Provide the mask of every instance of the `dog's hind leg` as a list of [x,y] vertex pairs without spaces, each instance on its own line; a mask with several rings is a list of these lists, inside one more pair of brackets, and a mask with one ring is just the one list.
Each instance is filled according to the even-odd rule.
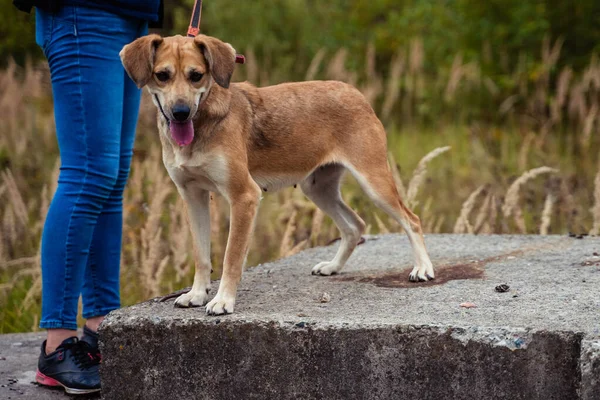
[[333,260],[319,263],[313,267],[312,274],[321,275],[329,275],[337,273],[341,270],[356,246],[365,228],[365,224],[359,216],[345,204],[341,196],[339,186],[345,169],[342,165],[336,164],[329,164],[319,168],[301,183],[301,188],[305,195],[309,198],[322,210],[333,219],[341,234],[341,243],[336,255]]
[[195,268],[195,273],[193,285],[190,291],[178,297],[175,302],[175,306],[180,307],[196,307],[203,306],[208,300],[208,293],[210,289],[210,275],[211,271],[210,250],[210,210],[209,206],[210,196],[209,192],[205,190],[191,187],[184,189],[180,189],[180,193],[186,205],[193,238],[194,238]]
[[384,152],[368,158],[362,156],[359,162],[348,167],[363,189],[379,208],[383,210],[400,223],[407,234],[414,254],[414,266],[409,276],[410,281],[426,281],[434,278],[434,272],[432,264],[426,250],[420,220],[403,202],[398,192]]

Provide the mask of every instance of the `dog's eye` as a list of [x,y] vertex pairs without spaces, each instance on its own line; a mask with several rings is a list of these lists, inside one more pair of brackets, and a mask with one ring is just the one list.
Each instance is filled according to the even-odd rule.
[[162,82],[166,82],[170,77],[168,72],[164,71],[160,71],[160,72],[155,73],[157,79]]
[[193,82],[198,82],[202,79],[203,75],[203,74],[196,71],[194,71],[190,73],[190,80]]

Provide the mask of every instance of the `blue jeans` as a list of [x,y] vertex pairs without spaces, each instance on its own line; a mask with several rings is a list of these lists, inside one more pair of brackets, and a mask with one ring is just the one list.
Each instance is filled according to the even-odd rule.
[[36,17],[36,39],[49,62],[54,100],[56,128],[61,160],[61,165],[58,186],[47,215],[42,237],[42,307],[41,328],[77,329],[78,299],[82,296],[84,318],[102,316],[120,306],[119,278],[122,231],[122,200],[131,160],[140,100],[140,92],[124,71],[118,54],[122,46],[147,33],[147,23],[139,19],[124,17],[101,10],[82,7],[65,7],[56,13],[48,13],[38,9]]

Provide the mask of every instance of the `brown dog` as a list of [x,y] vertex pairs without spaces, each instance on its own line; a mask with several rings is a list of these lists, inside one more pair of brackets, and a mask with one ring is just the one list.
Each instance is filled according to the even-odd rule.
[[317,275],[330,275],[339,272],[353,251],[366,226],[360,217],[343,202],[339,187],[343,172],[348,169],[375,204],[397,220],[408,234],[415,258],[410,281],[434,279],[434,271],[425,247],[420,221],[403,203],[398,193],[387,161],[386,132],[369,104],[358,90],[342,82],[322,81],[282,84],[259,89],[248,83],[229,83],[235,64],[235,49],[215,38],[202,35],[192,38],[179,36],[163,38],[157,35],[147,35],[124,47],[120,54],[126,72],[140,88],[146,85],[158,109],[158,123],[165,167],[187,205],[196,251],[196,270],[192,290],[175,300],[178,307],[202,306],[207,302],[210,285],[210,236],[209,191],[218,192],[227,199],[231,207],[230,231],[223,266],[223,274],[217,294],[206,306],[206,313],[216,315],[233,312],[237,292],[262,192],[299,184],[303,192],[331,217],[341,232],[341,243],[334,260],[318,263],[311,271]]

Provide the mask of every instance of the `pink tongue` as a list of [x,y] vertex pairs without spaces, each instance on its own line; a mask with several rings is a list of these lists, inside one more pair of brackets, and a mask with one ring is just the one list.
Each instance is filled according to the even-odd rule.
[[183,146],[189,145],[193,141],[194,135],[193,124],[191,120],[184,123],[174,122],[176,121],[170,121],[170,130],[172,137],[177,143],[178,145]]

